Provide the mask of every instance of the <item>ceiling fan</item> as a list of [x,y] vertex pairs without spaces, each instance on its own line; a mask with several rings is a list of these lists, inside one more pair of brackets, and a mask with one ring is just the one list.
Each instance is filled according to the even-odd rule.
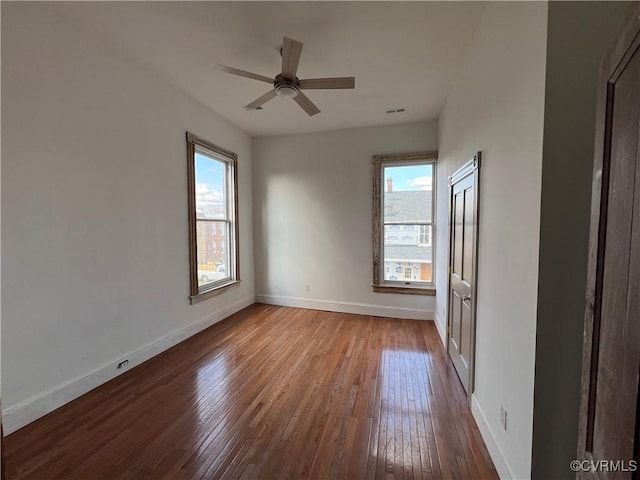
[[277,96],[291,98],[310,116],[320,113],[318,107],[300,90],[311,89],[353,89],[355,85],[355,77],[346,77],[303,79],[298,79],[296,75],[301,54],[303,43],[284,36],[281,50],[282,62],[282,72],[274,78],[267,77],[220,64],[216,64],[215,68],[224,72],[272,84],[274,88],[244,107],[248,110],[259,110],[267,102]]

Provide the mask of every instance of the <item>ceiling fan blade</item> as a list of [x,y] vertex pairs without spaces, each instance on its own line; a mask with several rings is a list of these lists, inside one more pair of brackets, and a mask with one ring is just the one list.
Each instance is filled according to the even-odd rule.
[[293,98],[296,103],[310,116],[315,115],[321,112],[316,105],[303,93],[299,92],[296,97]]
[[351,89],[355,88],[355,77],[337,77],[333,78],[321,78],[300,80],[299,83],[301,89]]
[[252,110],[257,109],[267,102],[277,96],[275,90],[270,90],[270,91],[263,95],[244,107],[246,109]]
[[282,76],[287,79],[293,80],[295,79],[301,54],[303,43],[284,36],[282,51]]
[[245,71],[231,67],[219,64],[215,64],[215,69],[231,74],[252,79],[262,81],[266,83],[271,83],[273,85],[274,79],[264,76]]

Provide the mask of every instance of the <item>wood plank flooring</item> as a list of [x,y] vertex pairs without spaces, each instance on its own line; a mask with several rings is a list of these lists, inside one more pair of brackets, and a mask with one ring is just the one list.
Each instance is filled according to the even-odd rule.
[[498,477],[466,403],[466,397],[432,322],[390,319],[255,304],[18,431],[5,439],[8,480],[27,479],[269,479],[273,478],[312,479],[494,479]]

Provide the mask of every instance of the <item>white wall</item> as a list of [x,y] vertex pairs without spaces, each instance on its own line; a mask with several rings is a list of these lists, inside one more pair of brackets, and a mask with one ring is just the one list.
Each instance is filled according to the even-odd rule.
[[[47,4],[2,3],[2,343],[2,397],[9,432],[116,374],[115,362],[130,357],[129,368],[173,343],[254,301],[251,171],[251,141],[249,136],[197,103],[56,17]],[[189,305],[186,148],[184,133],[188,130],[239,154],[239,205],[242,282],[238,288],[193,306]]]
[[[433,319],[434,297],[372,292],[372,155],[437,150],[437,126],[435,122],[420,122],[400,125],[350,129],[318,133],[256,138],[254,142],[254,210],[257,301],[331,310],[412,318]],[[305,285],[309,285],[309,292],[305,292]]]
[[600,61],[607,48],[621,29],[629,6],[628,2],[600,1],[551,2],[549,6],[542,183],[538,303],[537,319],[532,478],[574,479],[576,474],[567,467],[576,456],[581,383],[582,355],[593,164],[597,79]]
[[[442,186],[448,176],[477,151],[482,151],[479,246],[479,270],[477,304],[476,382],[472,410],[502,478],[529,478],[531,459],[538,258],[547,18],[547,4],[540,2],[489,3],[482,16],[458,82],[452,88],[439,122],[439,143],[440,157],[438,180]],[[446,292],[446,256],[439,254],[437,264],[437,310],[439,323],[445,320]],[[437,221],[445,225],[447,217],[447,190],[440,188]],[[508,410],[508,431],[502,430],[499,419],[501,404]],[[446,244],[446,229],[438,230],[438,245]]]

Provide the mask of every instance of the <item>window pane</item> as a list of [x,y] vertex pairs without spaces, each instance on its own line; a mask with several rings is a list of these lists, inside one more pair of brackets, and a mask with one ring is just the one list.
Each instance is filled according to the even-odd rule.
[[227,227],[227,222],[219,221],[197,221],[197,266],[198,286],[200,287],[224,278],[227,278],[229,270],[228,249],[226,243],[228,242]]
[[196,218],[226,218],[226,194],[225,189],[226,167],[225,162],[217,160],[196,151],[195,158],[196,210]]
[[398,235],[398,231],[390,226],[385,226],[384,231],[383,257],[384,261],[384,280],[393,280],[411,282],[432,282],[432,261],[431,226],[413,225],[402,225],[401,235]]
[[387,166],[383,168],[384,178],[383,186],[384,190],[383,200],[384,204],[384,223],[397,222],[432,222],[432,201],[433,169],[432,165],[421,165],[395,166]]

